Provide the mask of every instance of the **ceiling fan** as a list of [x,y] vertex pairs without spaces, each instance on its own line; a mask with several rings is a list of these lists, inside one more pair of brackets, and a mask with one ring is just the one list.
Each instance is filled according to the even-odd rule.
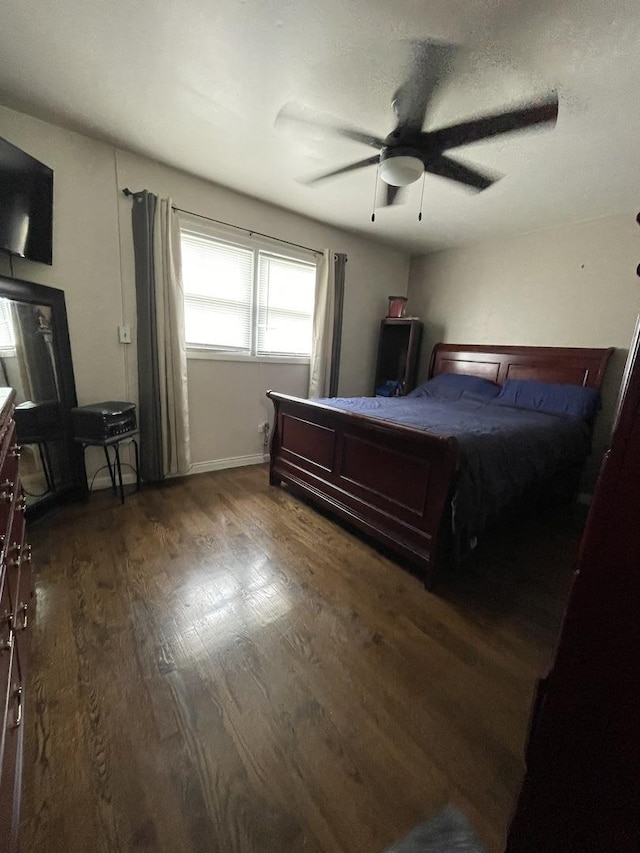
[[507,111],[475,118],[453,125],[430,131],[423,130],[426,113],[436,90],[444,78],[457,49],[454,45],[425,41],[415,42],[409,75],[393,96],[392,103],[397,119],[396,127],[384,138],[344,124],[338,120],[305,116],[291,104],[286,106],[277,114],[276,123],[293,122],[323,128],[334,134],[376,148],[377,153],[365,159],[304,179],[304,183],[313,184],[369,166],[377,164],[380,178],[387,184],[385,206],[401,201],[399,189],[418,180],[427,172],[456,182],[476,191],[483,191],[500,178],[466,165],[445,153],[460,146],[539,125],[555,125],[558,112],[558,98],[554,92],[539,101],[528,103]]

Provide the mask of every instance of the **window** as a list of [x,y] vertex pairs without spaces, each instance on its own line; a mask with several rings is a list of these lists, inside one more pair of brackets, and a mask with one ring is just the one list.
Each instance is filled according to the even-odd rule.
[[10,357],[16,355],[15,340],[13,330],[13,325],[11,313],[11,304],[9,300],[5,298],[0,298],[0,357]]
[[270,356],[309,357],[311,349],[316,270],[315,263],[303,257],[292,257],[286,252],[280,253],[251,240],[241,243],[226,240],[183,224],[181,233],[183,280],[185,299],[185,334],[187,346],[251,357]]

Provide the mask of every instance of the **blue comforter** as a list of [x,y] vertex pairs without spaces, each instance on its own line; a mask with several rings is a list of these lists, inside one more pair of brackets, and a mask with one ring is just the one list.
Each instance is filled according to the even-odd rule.
[[501,405],[495,401],[468,396],[457,401],[442,400],[435,397],[397,398],[371,397],[322,399],[318,401],[326,405],[456,439],[459,447],[459,467],[452,503],[452,525],[458,546],[464,550],[490,519],[497,516],[516,498],[536,484],[542,483],[561,470],[584,462],[590,446],[590,430],[584,422],[578,419]]

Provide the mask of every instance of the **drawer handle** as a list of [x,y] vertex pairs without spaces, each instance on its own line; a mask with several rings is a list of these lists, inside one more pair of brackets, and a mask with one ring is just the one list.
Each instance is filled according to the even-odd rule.
[[9,631],[7,639],[0,644],[0,651],[11,651],[13,644],[14,633],[13,618],[12,614],[5,614],[5,618],[8,626]]
[[21,565],[21,563],[27,563],[31,561],[32,557],[32,546],[28,544],[23,545],[15,543],[10,550],[15,554],[10,563],[17,567]]
[[0,500],[6,501],[10,503],[13,501],[14,495],[14,482],[7,479],[0,484],[0,488],[3,490],[0,493]]
[[14,728],[18,728],[22,724],[23,710],[23,690],[22,686],[19,686],[15,689],[14,694],[17,698],[17,702],[16,714],[14,722]]
[[23,631],[27,629],[28,621],[28,609],[29,605],[26,603],[24,603],[19,606],[19,612],[22,613],[22,623],[20,626],[16,626],[16,631],[19,630]]
[[19,458],[21,454],[22,449],[22,445],[16,443],[16,444],[12,445],[9,450],[9,454],[14,457]]

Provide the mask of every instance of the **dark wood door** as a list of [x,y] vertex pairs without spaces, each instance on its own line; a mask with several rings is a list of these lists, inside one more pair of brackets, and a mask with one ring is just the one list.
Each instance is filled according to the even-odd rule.
[[507,852],[536,851],[639,853],[640,841],[640,320],[629,353],[611,445],[604,460],[581,544],[581,550],[554,664],[548,678],[541,682],[527,748],[527,770],[508,837]]

